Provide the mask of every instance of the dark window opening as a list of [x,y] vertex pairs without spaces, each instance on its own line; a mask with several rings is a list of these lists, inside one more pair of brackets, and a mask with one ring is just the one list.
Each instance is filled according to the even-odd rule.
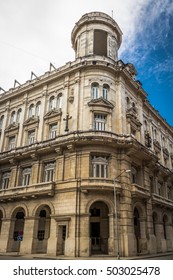
[[107,32],[106,32],[102,30],[94,30],[94,54],[97,55],[107,56]]
[[90,210],[91,216],[94,217],[100,217],[100,209],[94,208]]

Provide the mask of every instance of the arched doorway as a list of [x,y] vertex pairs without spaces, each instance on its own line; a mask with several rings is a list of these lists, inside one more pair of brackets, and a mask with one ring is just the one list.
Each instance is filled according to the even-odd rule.
[[24,229],[25,217],[25,213],[23,209],[18,209],[17,214],[15,210],[15,213],[13,214],[14,220],[15,218],[14,222],[13,239],[11,250],[13,252],[18,252],[20,251],[20,247],[22,240],[23,242]]
[[109,210],[107,206],[104,202],[99,201],[93,203],[90,208],[90,238],[91,250],[91,254],[108,254],[108,247],[109,229],[109,220],[108,213],[109,215]]
[[140,224],[140,217],[138,209],[135,206],[134,211],[134,232],[136,239],[137,253],[141,253],[140,244],[141,233]]
[[49,207],[48,206],[44,206],[44,207],[39,208],[37,212],[37,218],[35,226],[35,238],[33,244],[33,252],[36,253],[47,253],[47,242],[50,235],[50,217],[51,211]]

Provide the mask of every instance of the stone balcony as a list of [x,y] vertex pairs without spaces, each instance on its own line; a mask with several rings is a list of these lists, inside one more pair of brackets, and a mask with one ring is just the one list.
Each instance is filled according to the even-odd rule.
[[14,201],[19,199],[36,198],[44,196],[54,196],[54,182],[46,182],[32,185],[15,187],[10,189],[0,190],[0,202]]
[[153,204],[155,204],[162,205],[169,208],[173,208],[173,200],[171,200],[169,199],[154,193],[152,195],[152,200]]
[[149,189],[148,189],[137,184],[133,184],[131,185],[132,187],[132,197],[150,198],[148,197],[150,197],[150,193]]
[[[86,178],[81,180],[81,191],[85,193],[85,192],[87,193],[91,191],[112,191],[113,193],[114,188],[114,184],[113,180],[108,179],[104,178]],[[119,182],[116,182],[116,189],[117,193],[120,193],[121,189],[121,186]]]

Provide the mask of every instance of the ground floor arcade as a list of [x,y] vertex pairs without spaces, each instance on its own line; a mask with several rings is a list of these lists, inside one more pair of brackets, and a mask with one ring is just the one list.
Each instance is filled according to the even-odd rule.
[[11,203],[6,207],[0,206],[0,252],[19,252],[20,254],[43,253],[50,255],[62,255],[74,257],[96,255],[100,254],[113,256],[117,256],[119,250],[120,256],[126,257],[140,254],[161,253],[159,252],[173,251],[173,218],[171,210],[161,208],[158,206],[153,207],[149,201],[134,201],[130,204],[124,204],[120,197],[117,197],[118,207],[118,212],[116,216],[112,194],[107,195],[103,192],[99,197],[95,198],[91,195],[80,201],[79,206],[74,212],[64,210],[56,208],[57,205],[51,200],[45,202],[37,201],[31,203],[28,201],[24,203]]

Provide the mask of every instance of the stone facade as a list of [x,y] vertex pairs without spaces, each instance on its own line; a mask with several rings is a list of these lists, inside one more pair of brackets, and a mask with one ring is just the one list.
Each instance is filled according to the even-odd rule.
[[139,254],[173,251],[173,130],[150,104],[140,82],[136,80],[136,69],[131,63],[125,64],[117,58],[118,50],[121,44],[122,33],[116,22],[105,13],[93,12],[84,15],[76,24],[72,32],[72,44],[76,54],[76,59],[57,69],[50,67],[50,71],[39,77],[29,80],[24,84],[11,89],[0,96],[0,243],[0,252],[19,252],[19,254],[44,253],[51,255],[63,255],[73,257],[100,254],[127,256],[131,256]]

